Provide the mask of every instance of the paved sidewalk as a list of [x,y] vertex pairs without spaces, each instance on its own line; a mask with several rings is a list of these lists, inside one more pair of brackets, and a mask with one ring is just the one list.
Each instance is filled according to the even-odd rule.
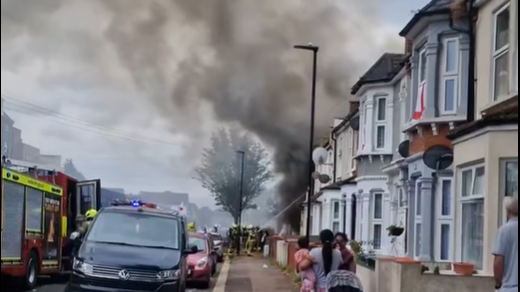
[[[299,292],[290,278],[285,275],[278,268],[270,266],[267,260],[262,258],[246,257],[235,257],[232,261],[226,282],[225,291],[229,292]],[[268,268],[264,268],[264,264],[268,266]]]

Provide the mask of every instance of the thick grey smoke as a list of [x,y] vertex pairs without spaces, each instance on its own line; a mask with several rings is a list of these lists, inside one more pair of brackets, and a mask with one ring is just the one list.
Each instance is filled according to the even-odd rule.
[[[213,120],[238,123],[275,150],[274,163],[277,172],[285,175],[279,190],[284,205],[288,205],[305,191],[308,153],[308,136],[311,64],[310,52],[295,51],[293,45],[311,42],[322,47],[319,54],[318,133],[323,134],[335,115],[345,115],[348,106],[349,88],[367,66],[366,60],[395,43],[379,39],[377,15],[373,12],[379,1],[331,0],[169,0],[2,0],[2,67],[13,70],[37,57],[51,64],[73,62],[76,69],[68,69],[67,74],[52,74],[42,77],[41,82],[48,86],[110,87],[113,82],[123,83],[127,79],[143,98],[155,104],[159,113],[171,120],[172,131],[190,134],[196,146],[207,133],[207,122]],[[26,50],[13,52],[8,46],[14,43],[27,43]]]

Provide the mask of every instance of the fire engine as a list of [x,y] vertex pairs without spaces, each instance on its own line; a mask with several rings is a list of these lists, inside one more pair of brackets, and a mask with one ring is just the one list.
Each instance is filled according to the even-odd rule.
[[32,289],[36,286],[38,275],[60,276],[70,270],[72,245],[69,237],[75,230],[83,214],[91,208],[99,209],[100,195],[100,180],[79,181],[63,173],[37,165],[21,162],[12,162],[2,157],[1,202],[1,275],[15,278],[24,289]]

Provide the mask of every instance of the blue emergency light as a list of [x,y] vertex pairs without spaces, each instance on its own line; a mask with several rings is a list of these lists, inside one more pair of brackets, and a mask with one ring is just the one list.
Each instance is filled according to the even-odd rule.
[[112,202],[112,206],[130,206],[136,208],[143,207],[152,208],[156,208],[158,207],[154,204],[150,203],[146,203],[139,200],[123,200],[117,199]]

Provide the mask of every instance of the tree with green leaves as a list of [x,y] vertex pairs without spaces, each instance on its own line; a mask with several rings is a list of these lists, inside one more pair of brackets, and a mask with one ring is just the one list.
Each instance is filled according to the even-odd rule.
[[241,158],[236,151],[244,151],[244,161],[242,211],[250,209],[256,209],[256,205],[252,201],[264,191],[265,183],[271,179],[271,174],[269,168],[269,159],[268,154],[264,147],[252,137],[236,128],[221,128],[213,133],[211,140],[211,146],[203,150],[201,165],[195,169],[196,173],[196,179],[201,182],[202,186],[210,192],[219,207],[232,215],[236,223],[239,217],[240,196]]

